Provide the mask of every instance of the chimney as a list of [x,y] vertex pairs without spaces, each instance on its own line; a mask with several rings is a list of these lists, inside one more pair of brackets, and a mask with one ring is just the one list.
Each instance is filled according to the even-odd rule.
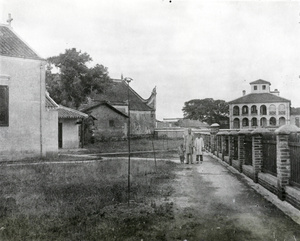
[[246,94],[246,90],[243,90],[242,92],[244,97]]
[[273,90],[275,91],[270,91],[270,93],[271,93],[278,96],[280,95],[280,93],[278,89]]

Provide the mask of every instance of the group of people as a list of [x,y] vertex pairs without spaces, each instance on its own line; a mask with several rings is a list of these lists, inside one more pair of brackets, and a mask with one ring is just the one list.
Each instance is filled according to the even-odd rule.
[[196,134],[196,140],[194,137],[190,128],[188,130],[188,134],[184,136],[184,141],[178,148],[178,154],[180,158],[180,162],[183,164],[186,158],[186,164],[193,164],[193,155],[195,152],[196,159],[196,163],[200,163],[200,165],[203,161],[204,142],[202,137],[201,134]]

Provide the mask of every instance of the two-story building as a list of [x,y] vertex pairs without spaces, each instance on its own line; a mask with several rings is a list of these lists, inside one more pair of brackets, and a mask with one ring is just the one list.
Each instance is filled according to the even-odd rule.
[[270,89],[271,82],[260,79],[250,83],[251,89],[251,93],[247,94],[243,90],[243,96],[229,102],[229,107],[230,129],[253,129],[259,127],[277,127],[286,124],[290,124],[290,109],[291,101],[287,99],[283,98],[279,96],[279,92],[276,88],[273,92]]

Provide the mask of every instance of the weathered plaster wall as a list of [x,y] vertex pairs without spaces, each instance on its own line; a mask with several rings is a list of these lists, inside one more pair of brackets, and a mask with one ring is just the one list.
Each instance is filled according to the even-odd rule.
[[155,122],[156,122],[155,118],[155,114],[150,111],[130,111],[131,123],[131,133],[134,135],[139,135],[150,134],[154,132],[155,126]]
[[45,133],[45,80],[45,72],[44,61],[1,56],[0,61],[0,85],[7,85],[9,88],[9,126],[0,126],[0,159],[18,159],[28,157],[45,155],[46,153],[45,142],[49,143],[49,138],[47,141],[44,137]]
[[63,132],[62,135],[63,139],[62,148],[65,149],[74,149],[79,147],[79,126],[80,125],[76,124],[77,119],[59,119],[59,122],[62,123]]
[[45,120],[44,133],[43,138],[44,136],[44,146],[45,152],[47,156],[52,155],[57,155],[58,151],[58,113],[57,109],[55,110],[50,110],[45,112],[44,118]]
[[[128,119],[124,116],[117,113],[105,105],[101,105],[93,110],[91,114],[96,118],[98,119],[94,121],[95,125],[95,135],[96,139],[104,139],[113,137],[118,138],[122,138],[127,136],[127,123]],[[111,120],[111,124],[110,126],[110,122]]]

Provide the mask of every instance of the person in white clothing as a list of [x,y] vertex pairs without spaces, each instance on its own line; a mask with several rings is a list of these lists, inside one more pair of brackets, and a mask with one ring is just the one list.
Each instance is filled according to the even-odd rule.
[[203,161],[203,156],[204,146],[204,142],[202,136],[199,134],[198,134],[196,139],[195,140],[194,146],[195,148],[196,162],[199,163],[199,156],[200,158],[200,163],[204,162]]

